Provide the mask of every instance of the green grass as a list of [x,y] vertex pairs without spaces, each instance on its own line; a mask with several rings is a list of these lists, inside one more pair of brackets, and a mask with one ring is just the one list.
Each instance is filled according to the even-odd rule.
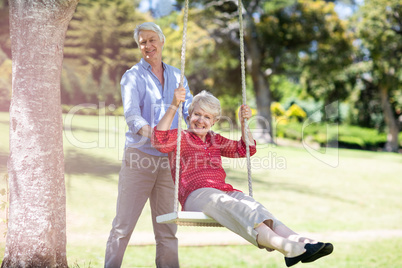
[[[281,147],[259,144],[257,155],[253,157],[252,168],[254,197],[268,208],[276,216],[294,230],[301,233],[314,233],[318,236],[329,237],[336,232],[355,232],[371,230],[378,233],[382,230],[401,229],[402,215],[402,184],[401,180],[402,168],[402,158],[400,154],[385,153],[346,149],[314,150],[301,147]],[[115,211],[118,175],[124,144],[125,123],[122,117],[75,116],[66,120],[72,124],[71,132],[67,125],[64,138],[67,204],[67,254],[70,267],[102,267],[106,242]],[[331,256],[312,264],[302,264],[306,267],[402,267],[402,259],[398,257],[402,248],[402,236],[391,239],[350,239],[343,237],[334,237],[335,251]],[[251,246],[210,246],[208,247],[179,247],[180,261],[182,267],[285,267],[282,255],[276,252],[268,253]],[[123,267],[154,267],[155,246],[129,246],[126,252]],[[239,189],[247,192],[247,174],[244,160],[224,160],[229,182]],[[8,113],[0,113],[0,177],[6,173],[6,162],[8,154]],[[147,204],[133,235],[140,232],[152,232],[149,208]],[[223,231],[219,228],[202,228],[179,227],[180,233]],[[4,241],[0,240],[0,257],[4,251]]]
[[[247,267],[264,268],[285,267],[282,255],[276,252],[268,253],[263,250],[257,249],[253,246],[226,246],[216,247],[207,246],[205,247],[180,247],[178,252],[182,268],[222,267],[241,268]],[[402,249],[402,239],[385,239],[374,241],[360,241],[344,243],[334,243],[335,249],[333,253],[330,257],[324,258],[314,263],[300,265],[300,267],[336,267],[341,268],[352,267],[377,268],[381,267],[388,268],[394,268],[401,267],[402,261],[399,254]],[[154,267],[154,246],[129,246],[126,252],[123,267]],[[69,255],[76,255],[86,256],[81,259],[78,258],[74,259],[70,257],[70,265],[78,264],[81,267],[102,267],[103,263],[103,256],[98,253],[103,251],[103,247],[92,247],[76,246],[69,251]]]

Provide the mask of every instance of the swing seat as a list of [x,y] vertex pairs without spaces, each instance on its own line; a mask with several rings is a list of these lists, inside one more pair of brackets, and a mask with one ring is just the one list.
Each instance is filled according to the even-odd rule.
[[223,226],[210,217],[206,215],[202,212],[181,211],[179,212],[174,212],[167,214],[161,215],[156,217],[157,222],[159,223],[166,224],[170,224],[172,223],[183,226],[191,226],[214,227],[223,227]]

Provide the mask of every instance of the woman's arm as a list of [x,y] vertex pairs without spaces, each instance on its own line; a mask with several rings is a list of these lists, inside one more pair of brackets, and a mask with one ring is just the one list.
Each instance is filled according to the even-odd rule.
[[139,130],[137,133],[138,134],[148,138],[151,138],[152,134],[152,129],[150,125],[146,125],[144,126],[140,129]]
[[179,88],[175,89],[173,98],[172,102],[170,106],[167,110],[163,117],[159,122],[156,127],[157,130],[161,130],[164,131],[169,130],[171,126],[178,107],[179,107],[180,102],[184,102],[185,100],[186,94],[186,90],[183,88]]
[[[249,119],[251,118],[252,114],[251,110],[248,106],[243,104],[240,109],[239,114],[239,119],[241,123],[242,135],[242,139],[245,143],[246,141],[246,132],[244,123],[244,119],[250,120]],[[248,140],[250,145],[254,145],[255,143],[252,134],[250,130],[247,125]]]

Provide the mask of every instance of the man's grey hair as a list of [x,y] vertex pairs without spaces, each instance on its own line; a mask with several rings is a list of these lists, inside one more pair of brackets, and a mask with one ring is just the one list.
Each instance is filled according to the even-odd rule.
[[148,30],[153,31],[159,35],[160,41],[164,42],[165,41],[165,37],[160,27],[156,24],[152,22],[146,22],[139,25],[138,24],[134,30],[134,38],[138,46],[139,46],[139,35],[140,31],[144,30]]

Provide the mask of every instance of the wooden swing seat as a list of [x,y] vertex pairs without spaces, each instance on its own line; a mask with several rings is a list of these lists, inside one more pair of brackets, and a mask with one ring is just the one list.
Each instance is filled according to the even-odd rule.
[[223,227],[223,226],[210,217],[206,215],[202,212],[182,211],[178,212],[174,212],[167,214],[161,215],[156,217],[157,222],[159,223],[166,224],[170,224],[172,223],[183,226],[190,226],[213,227]]

